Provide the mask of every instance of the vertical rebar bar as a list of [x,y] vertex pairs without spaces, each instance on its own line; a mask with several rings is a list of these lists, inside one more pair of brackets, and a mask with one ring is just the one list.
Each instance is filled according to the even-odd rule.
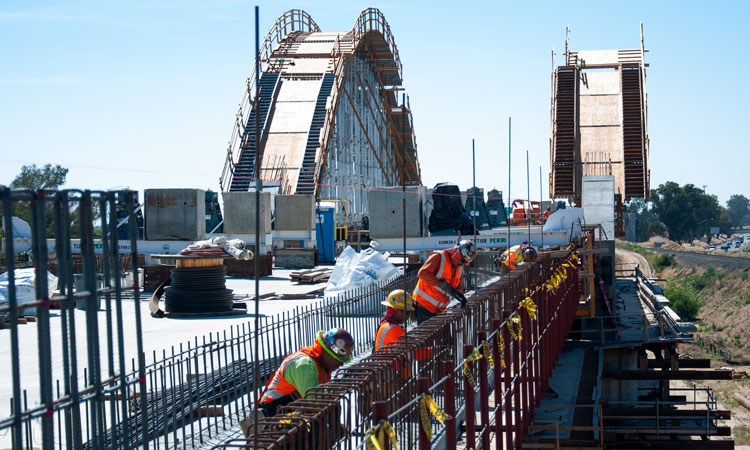
[[2,187],[2,194],[5,247],[5,258],[8,277],[8,288],[7,292],[9,305],[9,316],[11,340],[11,367],[12,389],[11,409],[13,413],[12,443],[13,449],[20,449],[22,445],[22,430],[20,372],[19,337],[18,332],[18,313],[15,283],[15,257],[12,220],[13,212],[13,202],[10,188]]
[[[109,224],[110,232],[108,236],[111,242],[111,249],[114,278],[115,292],[115,324],[117,336],[117,344],[119,375],[120,413],[122,418],[120,431],[122,436],[122,442],[129,446],[131,441],[130,430],[130,418],[128,412],[128,393],[126,367],[124,331],[122,307],[122,290],[121,279],[119,275],[121,272],[119,252],[119,241],[117,237],[117,211],[118,203],[122,200],[119,193],[111,193],[108,198],[110,218]],[[138,283],[138,273],[133,273],[134,283]],[[135,440],[137,443],[137,435]]]
[[[259,266],[260,244],[260,193],[261,187],[260,172],[261,168],[260,164],[261,160],[260,155],[261,151],[259,143],[259,92],[260,70],[259,37],[259,7],[256,5],[254,9],[255,15],[255,51],[254,55],[255,59],[255,102],[256,108],[254,129],[255,133],[254,137],[255,147],[255,169],[254,174],[256,183],[255,206],[255,246],[256,254],[254,260],[255,304],[255,357],[253,369],[254,377],[254,388],[257,389],[260,380],[258,355],[259,335]],[[254,419],[253,424],[254,448],[258,447],[258,412],[257,408],[253,408]]]
[[147,422],[148,424],[147,403],[147,390],[145,372],[145,355],[143,351],[143,333],[141,320],[140,289],[138,278],[137,228],[137,224],[135,215],[134,196],[134,192],[128,192],[126,203],[128,217],[130,240],[131,269],[134,277],[133,291],[136,326],[136,335],[138,358],[138,380],[140,391],[141,419],[143,425],[143,445],[145,450],[148,450],[148,442],[149,440]]
[[[98,204],[100,216],[102,259],[102,269],[104,280],[104,285],[107,289],[112,288],[113,278],[119,278],[120,274],[111,271],[110,264],[110,244],[109,239],[110,231],[108,226],[107,213],[107,195],[99,192],[98,197]],[[116,375],[114,367],[114,349],[115,345],[113,335],[112,312],[112,296],[108,291],[105,295],[106,324],[107,344],[106,348],[107,354],[108,378],[113,379]],[[116,409],[115,394],[111,392],[109,405],[110,407],[110,420],[112,433],[109,439],[111,440],[110,444],[114,447],[118,447],[118,429],[116,425]],[[105,422],[105,430],[108,429]],[[120,401],[124,401],[121,397]]]
[[[511,195],[511,164],[512,142],[511,138],[512,132],[512,124],[511,117],[509,117],[508,126],[508,190],[507,197],[510,207],[510,213],[506,214],[507,218],[506,222],[508,227],[507,232],[507,249],[510,250],[511,244],[511,237],[510,228],[511,224],[510,219],[510,215],[513,214],[513,205]],[[508,279],[510,282],[510,270],[508,270]],[[508,269],[510,269],[511,265],[508,265]],[[510,252],[508,252],[508,256],[510,257]]]
[[[488,363],[486,358],[481,358],[478,363],[479,367],[480,401],[480,410],[482,433],[481,435],[482,449],[489,449],[490,437],[489,408],[489,372]],[[478,331],[477,336],[480,344],[486,341],[486,337],[487,335],[485,331]]]
[[[71,298],[68,294],[72,287],[66,284],[67,261],[65,251],[65,245],[63,235],[64,225],[62,219],[62,196],[60,192],[55,194],[54,206],[55,228],[55,252],[57,259],[57,270],[59,295],[66,297],[66,302],[60,303],[61,333],[61,340],[63,363],[63,391],[66,396],[70,396],[70,385],[69,348],[68,335],[69,331],[68,318],[66,312],[67,304]],[[65,434],[66,448],[72,448],[72,420],[70,408],[65,408],[63,414],[65,417]]]
[[[473,233],[473,241],[475,252],[477,251],[477,234],[476,219],[478,214],[476,204],[476,197],[478,193],[478,188],[476,184],[475,155],[475,139],[472,139],[472,187],[473,185],[472,194],[472,211]],[[472,287],[477,285],[477,270],[476,263],[473,263],[473,272],[472,281],[473,285]]]
[[[542,178],[542,167],[540,164],[539,171],[539,176],[540,176],[539,180],[540,196],[540,219],[543,217],[542,209],[543,201]],[[539,248],[540,251],[544,248],[544,221],[540,220],[541,227],[541,244]]]
[[[475,425],[476,419],[474,395],[474,384],[468,375],[471,374],[473,379],[473,361],[467,361],[466,363],[464,375],[464,390],[466,418],[466,448],[476,448],[475,437],[476,430]],[[463,346],[463,355],[464,359],[469,358],[474,348],[469,344]]]
[[54,425],[53,418],[54,412],[52,378],[51,344],[50,333],[49,296],[47,270],[46,222],[45,211],[45,193],[42,189],[33,194],[31,202],[32,247],[35,260],[35,284],[37,298],[41,298],[41,304],[37,308],[37,329],[39,372],[40,402],[47,409],[42,419],[42,444],[45,449],[51,449],[54,444]]

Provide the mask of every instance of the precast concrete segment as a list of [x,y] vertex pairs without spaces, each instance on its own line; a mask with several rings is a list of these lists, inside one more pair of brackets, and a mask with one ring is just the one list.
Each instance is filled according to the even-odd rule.
[[[505,346],[502,353],[507,363],[502,369],[500,360],[494,361],[494,370],[503,370],[506,382],[502,387],[505,411],[514,411],[511,448],[519,448],[534,409],[539,402],[540,393],[535,386],[539,377],[545,387],[575,316],[582,287],[578,274],[580,266],[571,249],[554,259],[550,253],[541,253],[538,263],[514,272],[469,295],[468,307],[450,309],[428,320],[408,333],[408,338],[369,356],[357,363],[338,370],[332,382],[316,387],[310,398],[295,401],[283,408],[281,416],[261,420],[263,442],[287,445],[293,442],[306,443],[314,448],[328,448],[341,440],[363,439],[361,431],[369,429],[368,417],[373,403],[385,402],[389,411],[388,422],[395,428],[400,444],[406,448],[413,448],[415,441],[407,441],[420,399],[412,387],[418,378],[428,378],[433,385],[424,390],[441,405],[446,394],[443,387],[444,370],[443,360],[451,361],[460,370],[462,383],[469,390],[455,400],[465,403],[478,385],[485,385],[489,373],[481,356],[490,344],[497,345],[496,336],[503,335]],[[530,304],[528,299],[536,304],[536,320],[531,321]],[[215,448],[231,448],[241,442],[227,442]],[[484,370],[475,371],[471,361],[479,361]],[[484,419],[482,425],[486,434],[493,430]],[[483,388],[481,396],[489,396],[489,389]],[[530,375],[534,367],[539,367],[539,374]],[[485,403],[483,418],[489,418]],[[505,318],[499,331],[496,324]],[[251,448],[249,439],[241,443]],[[346,418],[342,425],[339,418]]]

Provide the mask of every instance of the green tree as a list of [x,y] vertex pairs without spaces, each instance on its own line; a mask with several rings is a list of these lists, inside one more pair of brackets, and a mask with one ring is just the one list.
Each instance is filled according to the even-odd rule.
[[654,210],[660,221],[666,228],[670,239],[678,241],[706,234],[711,226],[719,226],[722,232],[727,232],[731,226],[731,220],[725,208],[721,207],[716,196],[707,194],[702,190],[691,184],[687,184],[682,187],[678,184],[671,181],[661,185],[651,192],[651,200]]
[[47,164],[40,168],[33,164],[29,166],[25,165],[21,167],[21,173],[10,183],[10,187],[16,189],[29,189],[33,190],[44,189],[48,189],[52,190],[56,189],[64,183],[69,170],[59,165],[52,166],[51,164]]
[[639,242],[647,241],[650,237],[658,235],[666,235],[666,228],[659,220],[658,216],[649,203],[640,198],[633,198],[628,205],[628,212],[636,214],[636,241]]
[[727,202],[727,210],[734,227],[741,227],[750,221],[750,200],[743,195],[732,195]]
[[[33,164],[22,166],[21,173],[14,178],[10,183],[10,187],[14,189],[26,189],[35,190],[42,189],[55,190],[64,184],[69,170],[59,165],[46,164],[40,168]],[[14,203],[14,215],[31,224],[31,216],[29,204],[26,202],[20,201]],[[54,237],[53,205],[48,202],[45,206],[45,221],[46,237]]]

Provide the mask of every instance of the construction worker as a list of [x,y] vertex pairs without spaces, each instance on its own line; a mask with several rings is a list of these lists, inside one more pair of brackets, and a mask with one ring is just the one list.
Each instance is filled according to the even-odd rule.
[[519,265],[525,262],[536,262],[537,254],[536,250],[525,242],[523,244],[510,247],[497,258],[496,259],[496,264],[499,270],[504,274],[506,274],[512,270],[517,269]]
[[376,335],[374,352],[396,341],[405,334],[404,325],[406,323],[407,313],[414,312],[413,302],[412,298],[402,289],[398,289],[391,292],[386,300],[381,303],[387,307]]
[[331,373],[346,363],[350,361],[354,346],[354,341],[350,333],[343,329],[336,328],[326,331],[318,331],[314,345],[303,348],[285,358],[279,367],[269,380],[260,398],[258,409],[263,416],[274,416],[280,406],[286,405],[297,399],[306,397],[308,389],[329,382],[331,378]]
[[450,249],[433,252],[418,272],[418,281],[412,296],[416,302],[416,314],[418,324],[444,311],[452,298],[458,299],[462,306],[466,306],[466,299],[462,292],[463,286],[464,265],[468,265],[474,259],[476,252],[473,242],[469,240],[462,240],[457,245]]

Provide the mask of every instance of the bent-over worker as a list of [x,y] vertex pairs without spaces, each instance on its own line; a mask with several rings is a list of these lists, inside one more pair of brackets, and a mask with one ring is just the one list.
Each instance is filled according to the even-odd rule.
[[396,341],[405,334],[405,325],[407,317],[407,313],[414,311],[413,302],[412,298],[402,289],[398,289],[391,292],[386,300],[381,303],[387,307],[376,335],[374,352]]
[[258,408],[266,416],[275,416],[278,408],[300,398],[304,398],[309,389],[330,381],[331,373],[346,363],[350,361],[354,346],[354,341],[350,333],[343,329],[334,328],[327,331],[318,331],[314,345],[303,348],[285,358],[278,369],[269,380],[260,398]]
[[537,251],[526,242],[523,243],[523,244],[512,246],[500,255],[495,261],[498,268],[503,274],[507,274],[509,272],[518,268],[518,266],[525,262],[535,262],[537,257]]
[[431,254],[418,272],[418,281],[412,296],[417,303],[416,308],[417,323],[420,324],[430,318],[444,311],[449,303],[451,297],[457,299],[462,306],[466,306],[466,299],[462,292],[463,286],[464,265],[468,265],[474,259],[476,252],[473,242],[469,240],[463,240],[451,249],[435,251]]

